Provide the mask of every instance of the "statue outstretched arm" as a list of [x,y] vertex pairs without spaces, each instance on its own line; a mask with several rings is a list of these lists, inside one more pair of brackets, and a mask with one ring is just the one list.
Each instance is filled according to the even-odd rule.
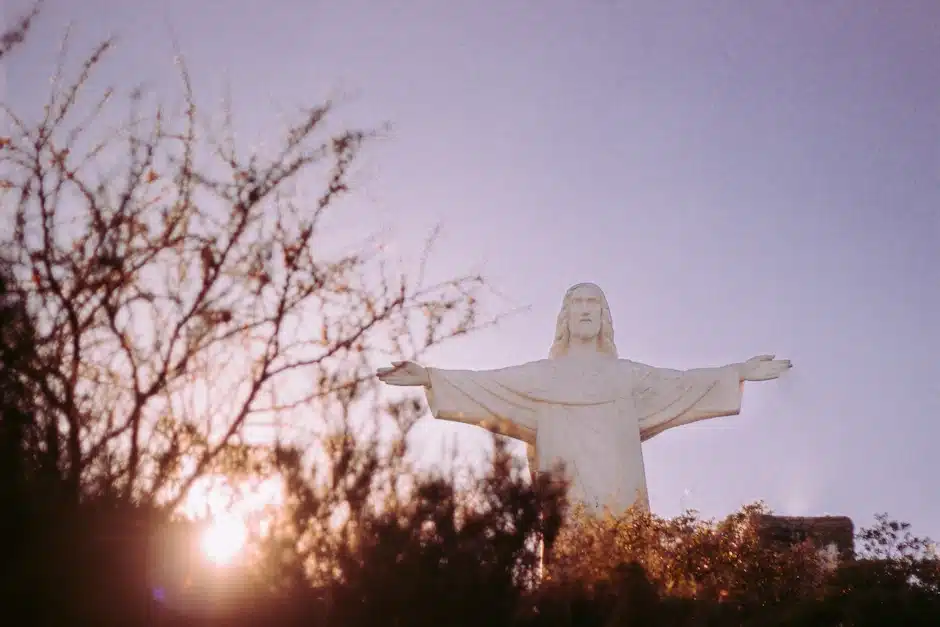
[[379,368],[376,373],[377,377],[382,381],[387,384],[398,386],[411,387],[422,386],[428,388],[431,384],[427,369],[414,362],[406,361],[404,362],[393,362],[392,367]]
[[763,381],[775,379],[791,368],[792,364],[790,360],[777,360],[774,355],[761,355],[752,358],[745,362],[740,364],[736,364],[742,381]]
[[408,386],[423,386],[430,409],[435,418],[466,423],[482,427],[492,432],[529,442],[534,444],[537,427],[535,403],[512,385],[507,384],[504,374],[511,369],[480,371],[425,368],[413,362],[398,362],[390,368],[382,368],[377,373],[379,379],[391,385]]
[[737,364],[723,367],[694,369],[682,371],[657,368],[640,386],[634,397],[637,410],[641,441],[645,441],[669,429],[703,420],[725,416],[736,415],[740,412],[743,385],[739,368]]
[[653,368],[646,376],[635,393],[641,436],[641,440],[645,441],[666,430],[706,419],[736,415],[740,413],[744,381],[768,381],[778,377],[792,366],[789,360],[776,360],[773,355],[761,355],[744,362],[716,368],[705,368],[682,371]]

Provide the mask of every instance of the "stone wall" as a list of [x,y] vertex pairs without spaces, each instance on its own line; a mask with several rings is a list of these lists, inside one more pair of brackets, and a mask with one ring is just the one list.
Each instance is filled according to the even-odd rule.
[[843,559],[852,559],[854,555],[854,525],[851,519],[843,516],[799,517],[761,515],[756,517],[758,532],[764,541],[771,543],[795,544],[810,540],[822,549],[833,543]]

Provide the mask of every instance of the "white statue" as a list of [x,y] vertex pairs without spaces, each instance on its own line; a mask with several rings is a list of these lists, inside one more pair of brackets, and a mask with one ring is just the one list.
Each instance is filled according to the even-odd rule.
[[436,418],[464,422],[525,441],[529,446],[531,467],[544,472],[563,462],[570,483],[569,498],[599,513],[606,507],[615,515],[632,506],[648,510],[649,504],[641,443],[670,428],[705,419],[739,414],[744,381],[772,380],[792,366],[788,360],[776,360],[770,355],[757,356],[744,363],[682,371],[658,368],[618,358],[609,306],[600,287],[584,282],[567,290],[557,322],[555,339],[547,359],[496,370],[477,371],[425,368],[413,362],[396,362],[392,367],[379,369],[377,376],[387,384],[402,386],[424,386],[431,411]]

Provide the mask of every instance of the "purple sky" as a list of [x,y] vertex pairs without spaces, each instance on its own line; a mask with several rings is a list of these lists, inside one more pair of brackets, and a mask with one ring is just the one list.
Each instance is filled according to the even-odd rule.
[[[671,368],[721,365],[770,351],[795,362],[786,380],[747,386],[742,414],[666,432],[644,447],[653,509],[669,516],[689,506],[716,517],[760,497],[784,514],[849,514],[865,525],[876,511],[886,511],[932,536],[940,536],[940,448],[940,63],[940,2],[839,0],[778,2],[627,0],[293,0],[110,0],[50,0],[32,39],[7,66],[6,95],[18,108],[32,106],[44,93],[65,23],[75,20],[74,45],[86,47],[111,32],[123,38],[97,84],[145,84],[171,102],[178,93],[170,34],[179,40],[203,102],[213,103],[230,83],[239,127],[249,138],[277,128],[280,113],[344,93],[338,121],[361,124],[394,123],[391,138],[366,153],[354,210],[379,227],[392,226],[403,251],[422,240],[436,223],[445,228],[435,257],[441,278],[479,267],[510,300],[497,305],[532,307],[503,324],[436,351],[432,366],[490,368],[542,358],[547,353],[562,293],[572,282],[596,281],[611,302],[620,356]],[[473,428],[426,421],[419,432],[429,448],[456,436],[469,454],[484,449],[489,436]],[[28,0],[7,0],[15,10]]]

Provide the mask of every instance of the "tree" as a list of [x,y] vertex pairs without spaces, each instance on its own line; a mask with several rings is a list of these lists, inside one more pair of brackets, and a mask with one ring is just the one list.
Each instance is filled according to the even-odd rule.
[[[135,623],[141,615],[149,537],[202,477],[225,475],[234,480],[282,472],[296,495],[315,490],[298,482],[329,476],[335,489],[355,478],[349,461],[370,460],[364,479],[402,467],[398,448],[385,455],[380,438],[358,431],[351,417],[357,407],[374,420],[388,413],[373,392],[374,361],[414,357],[443,340],[478,327],[477,299],[482,279],[469,275],[429,286],[423,279],[423,263],[415,279],[395,269],[376,245],[338,253],[321,231],[322,222],[340,209],[358,153],[378,131],[357,129],[327,136],[323,130],[333,108],[329,102],[300,112],[271,152],[246,151],[233,140],[234,124],[228,116],[217,133],[200,121],[188,71],[179,67],[186,107],[178,116],[161,107],[146,111],[144,93],[131,92],[129,120],[112,129],[111,89],[89,101],[83,94],[114,45],[108,40],[87,54],[75,78],[67,78],[68,45],[64,47],[48,105],[40,112],[2,111],[11,133],[0,138],[0,207],[11,220],[2,233],[2,341],[3,445],[19,454],[6,457],[5,485],[21,485],[12,479],[42,470],[50,481],[17,490],[40,507],[15,507],[24,517],[6,516],[3,541],[5,605],[23,607],[32,622]],[[319,456],[311,471],[308,452],[284,442],[253,443],[245,433],[253,423],[284,424],[293,421],[312,424]],[[327,517],[361,490],[324,490],[317,513]],[[0,40],[4,56],[24,39],[39,6]],[[311,187],[320,179],[319,190],[307,199],[291,190]]]
[[[0,205],[15,220],[4,244],[12,265],[11,286],[36,324],[36,359],[19,372],[35,390],[36,421],[48,436],[47,452],[63,476],[66,492],[75,503],[92,493],[132,502],[178,505],[201,476],[259,468],[265,455],[242,437],[252,421],[324,420],[347,413],[341,408],[363,398],[371,383],[374,360],[391,355],[413,357],[446,338],[469,331],[477,324],[476,294],[483,282],[471,275],[431,286],[392,270],[378,248],[329,255],[318,230],[324,217],[338,209],[357,155],[375,130],[353,130],[326,137],[321,130],[332,109],[329,103],[302,111],[270,154],[245,153],[235,144],[230,118],[221,133],[212,133],[197,121],[196,102],[185,67],[180,67],[187,109],[178,117],[159,107],[145,114],[143,93],[132,93],[130,119],[115,132],[105,132],[112,90],[90,104],[79,95],[113,47],[107,40],[88,54],[76,79],[66,82],[61,63],[48,104],[39,116],[5,109],[14,135],[0,138]],[[318,193],[309,201],[291,193],[289,185],[309,185],[318,172],[326,178]]]
[[531,590],[537,586],[539,574],[538,537],[555,533],[565,508],[561,484],[544,477],[532,484],[524,464],[512,457],[501,440],[494,440],[494,456],[489,470],[459,490],[454,476],[419,471],[403,466],[401,450],[383,454],[349,440],[336,441],[331,469],[338,480],[322,484],[303,472],[294,455],[282,459],[291,498],[276,530],[265,538],[259,553],[263,561],[255,572],[260,582],[281,584],[277,591],[285,601],[314,598],[309,615],[329,625],[368,625],[380,617],[383,623],[418,625],[512,625]]
[[19,373],[23,372],[35,358],[35,331],[26,312],[24,303],[8,290],[12,280],[9,264],[0,257],[0,480],[2,484],[3,501],[8,504],[19,492],[25,492],[27,479],[35,468],[30,468],[33,454],[38,452],[31,408],[31,391],[27,382]]

